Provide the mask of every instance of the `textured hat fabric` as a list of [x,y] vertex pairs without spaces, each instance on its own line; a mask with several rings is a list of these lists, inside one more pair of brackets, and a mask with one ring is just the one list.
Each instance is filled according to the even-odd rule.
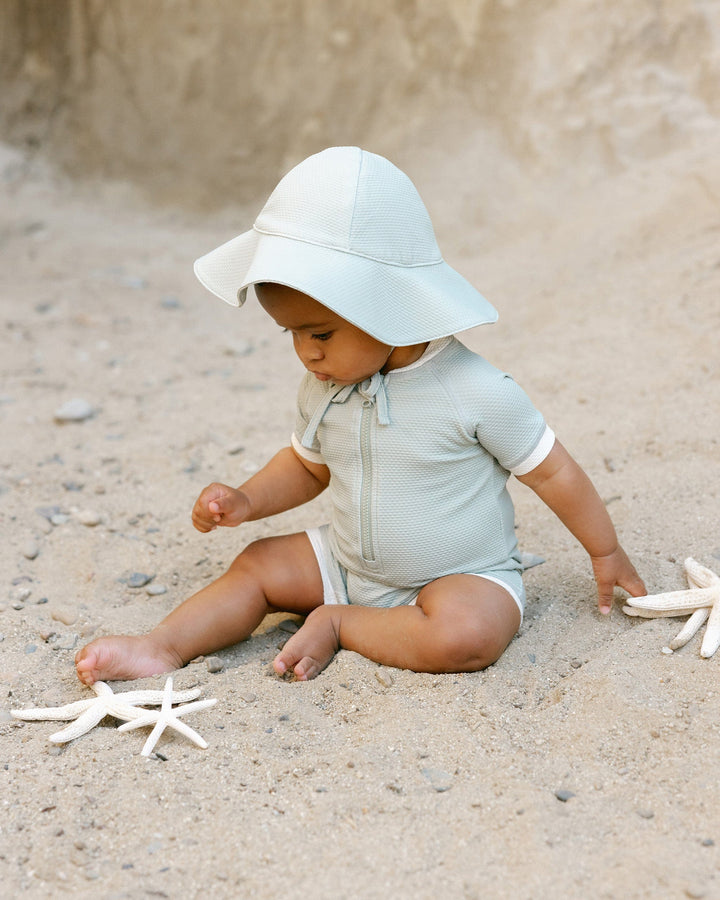
[[387,159],[355,147],[335,147],[309,157],[282,178],[258,216],[253,228],[196,260],[193,271],[204,286],[232,306],[244,304],[248,286],[266,281],[284,284],[310,296],[377,339],[394,347],[424,342],[497,320],[497,312],[483,296],[442,259],[427,210],[410,179]]

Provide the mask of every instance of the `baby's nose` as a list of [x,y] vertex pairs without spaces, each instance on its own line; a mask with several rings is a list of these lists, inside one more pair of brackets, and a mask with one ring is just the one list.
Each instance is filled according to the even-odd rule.
[[318,360],[322,358],[324,354],[321,347],[314,343],[308,342],[302,349],[302,354],[305,359],[312,360]]

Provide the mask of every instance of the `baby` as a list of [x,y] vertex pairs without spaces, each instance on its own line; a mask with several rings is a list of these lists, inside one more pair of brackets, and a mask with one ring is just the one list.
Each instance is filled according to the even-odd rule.
[[460,343],[453,334],[498,318],[489,302],[442,260],[426,210],[411,181],[387,160],[358,148],[330,148],[305,160],[281,180],[250,230],[196,261],[195,274],[209,290],[235,307],[244,303],[250,285],[266,313],[291,335],[295,351],[307,370],[299,390],[296,427],[290,443],[238,489],[217,483],[204,488],[191,512],[194,526],[202,533],[259,519],[299,506],[328,489],[332,508],[331,523],[300,533],[271,537],[248,544],[222,576],[180,605],[147,635],[99,637],[78,652],[75,666],[83,683],[150,676],[181,667],[195,657],[247,639],[269,613],[288,612],[307,617],[274,660],[274,671],[306,681],[320,673],[342,647],[386,665],[428,672],[475,671],[496,662],[520,626],[525,599],[508,482],[511,473],[537,493],[588,551],[597,584],[600,612],[608,614],[616,585],[633,595],[645,595],[645,587],[620,545],[605,507],[591,483],[514,381]]

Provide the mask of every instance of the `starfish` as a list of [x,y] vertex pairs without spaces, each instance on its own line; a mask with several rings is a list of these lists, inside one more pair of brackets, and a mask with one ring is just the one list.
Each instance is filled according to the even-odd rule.
[[661,617],[690,616],[687,623],[663,652],[671,652],[683,646],[693,637],[707,620],[707,625],[699,654],[704,658],[711,658],[720,646],[720,577],[716,573],[689,557],[684,563],[687,578],[691,588],[687,590],[669,592],[646,596],[629,598],[622,610],[628,615],[648,618]]
[[[115,694],[107,683],[99,681],[91,685],[96,697],[78,701],[59,707],[33,708],[10,711],[13,717],[24,720],[58,720],[62,721],[75,720],[72,724],[50,736],[49,740],[55,743],[66,743],[88,732],[108,715],[126,721],[140,716],[145,711],[137,710],[137,706],[143,704],[162,704],[166,692],[157,690],[137,690]],[[173,699],[177,702],[192,700],[200,695],[200,688],[175,693]]]
[[197,701],[173,708],[173,684],[172,677],[167,677],[160,710],[135,710],[138,715],[117,728],[123,732],[153,724],[154,726],[143,747],[141,755],[149,757],[165,728],[169,727],[184,735],[203,749],[207,748],[207,743],[200,735],[187,725],[179,720],[179,716],[215,705],[217,699],[212,699]]

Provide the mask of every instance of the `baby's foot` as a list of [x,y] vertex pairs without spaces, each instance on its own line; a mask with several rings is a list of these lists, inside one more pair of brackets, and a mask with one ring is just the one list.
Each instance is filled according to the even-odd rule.
[[329,663],[340,648],[337,623],[330,607],[319,607],[310,614],[301,628],[289,639],[273,662],[274,669],[280,676],[291,670],[298,680],[309,680],[319,674]]
[[128,680],[164,673],[182,666],[182,661],[176,658],[168,651],[160,650],[149,635],[142,636],[112,636],[98,638],[79,650],[75,658],[76,671],[79,678],[84,684],[91,686],[95,681]]

